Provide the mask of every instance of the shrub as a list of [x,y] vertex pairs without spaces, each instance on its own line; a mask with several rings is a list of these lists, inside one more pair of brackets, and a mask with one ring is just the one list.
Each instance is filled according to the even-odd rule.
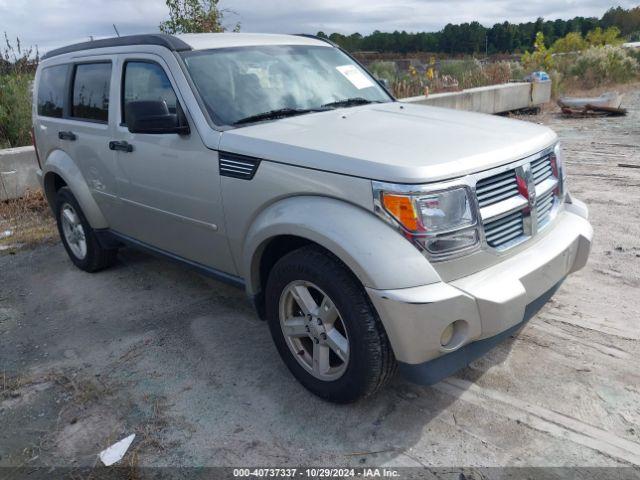
[[465,89],[508,82],[513,78],[511,66],[508,62],[499,62],[483,65],[478,61],[472,58],[461,60],[452,60],[443,62],[438,73],[442,77],[449,77],[456,80],[460,88]]
[[30,74],[13,73],[0,76],[0,144],[5,143],[3,146],[14,147],[31,144],[30,134],[31,122],[31,84],[34,77]]
[[569,72],[577,81],[587,88],[591,88],[612,83],[624,83],[633,80],[640,72],[640,68],[637,60],[631,57],[624,48],[610,45],[590,48],[577,57]]
[[386,80],[391,83],[396,80],[397,76],[397,67],[395,62],[391,61],[376,61],[371,63],[368,67],[372,74],[377,78]]
[[0,56],[0,148],[21,146],[30,144],[31,112],[31,88],[35,69],[38,59],[38,53],[31,48],[23,50],[18,38],[15,46],[10,42],[5,32],[5,41],[6,45]]

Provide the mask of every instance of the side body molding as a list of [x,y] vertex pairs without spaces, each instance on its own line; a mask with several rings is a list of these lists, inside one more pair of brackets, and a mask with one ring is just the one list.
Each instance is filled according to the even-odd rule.
[[108,228],[108,223],[98,205],[93,197],[84,177],[78,167],[68,155],[63,150],[54,150],[49,155],[43,167],[43,187],[49,204],[53,206],[55,195],[54,186],[48,177],[51,172],[55,173],[61,177],[69,187],[73,193],[81,207],[89,223],[93,229],[97,229]]
[[390,226],[365,209],[333,198],[316,196],[296,196],[281,200],[269,206],[258,215],[246,234],[241,262],[241,273],[246,280],[247,292],[250,296],[258,294],[264,288],[260,284],[260,268],[261,256],[270,240],[282,235],[292,235],[304,238],[319,244],[331,252],[347,265],[365,287],[376,289],[392,289],[407,288],[439,282],[440,278],[428,261],[419,251]]

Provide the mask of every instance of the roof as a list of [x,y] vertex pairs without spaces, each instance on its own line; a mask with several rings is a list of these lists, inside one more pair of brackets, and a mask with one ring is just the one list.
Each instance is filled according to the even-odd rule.
[[312,37],[297,35],[274,34],[252,33],[203,33],[199,34],[186,34],[176,35],[177,38],[190,45],[193,50],[234,47],[265,45],[313,45],[328,46],[328,44],[320,39]]
[[109,38],[74,44],[49,51],[42,58],[43,60],[68,53],[103,48],[142,45],[152,45],[161,46],[173,51],[184,51],[245,46],[266,45],[329,45],[322,40],[308,36],[275,34],[239,33],[204,33],[197,34],[168,35],[164,34],[143,34]]

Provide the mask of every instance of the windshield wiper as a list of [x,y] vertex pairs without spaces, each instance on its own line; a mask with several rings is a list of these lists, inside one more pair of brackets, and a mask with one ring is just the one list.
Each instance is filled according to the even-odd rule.
[[362,97],[355,97],[332,102],[322,105],[323,108],[334,108],[354,106],[359,105],[363,105],[373,103],[382,103],[379,101],[374,101],[366,99]]
[[314,112],[322,111],[325,109],[300,109],[287,107],[285,108],[277,109],[249,116],[241,119],[233,123],[235,125],[250,123],[266,120],[276,119],[299,115]]

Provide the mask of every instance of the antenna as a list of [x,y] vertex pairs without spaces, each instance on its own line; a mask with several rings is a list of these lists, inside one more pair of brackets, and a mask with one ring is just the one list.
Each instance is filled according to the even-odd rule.
[[115,24],[113,24],[113,27],[117,36],[120,37],[119,31],[118,30]]

